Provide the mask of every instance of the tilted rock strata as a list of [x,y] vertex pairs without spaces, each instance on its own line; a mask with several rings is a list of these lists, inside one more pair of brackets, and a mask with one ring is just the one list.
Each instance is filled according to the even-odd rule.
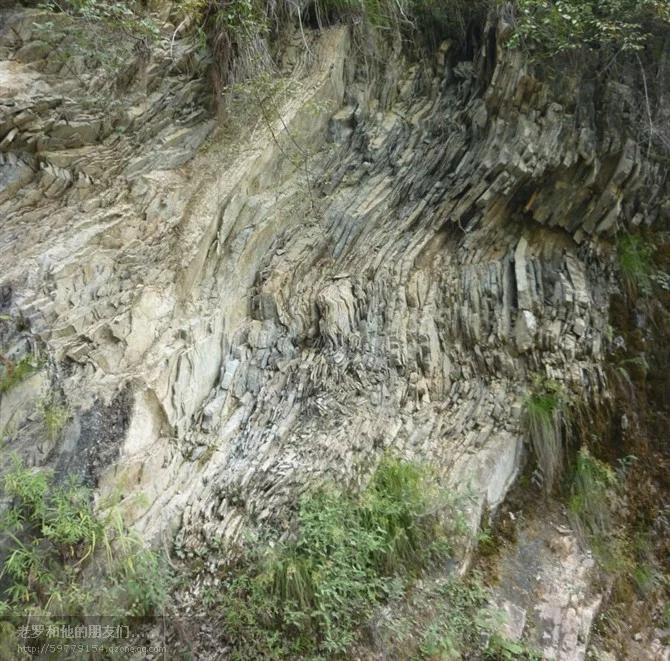
[[[64,71],[49,71],[42,60],[24,63],[12,44],[12,24],[30,44],[30,22],[17,14],[3,27],[2,102],[0,157],[3,311],[21,320],[21,330],[4,330],[10,356],[38,349],[49,358],[40,372],[0,399],[0,417],[16,448],[36,462],[72,466],[98,483],[101,494],[120,492],[128,516],[148,539],[177,534],[177,545],[185,553],[239,540],[245,528],[288,522],[299,494],[326,480],[355,488],[387,450],[435,465],[454,489],[469,496],[471,523],[476,530],[483,511],[500,505],[520,468],[523,449],[521,402],[538,371],[594,399],[608,396],[602,365],[608,339],[607,308],[611,285],[607,239],[623,216],[653,222],[643,194],[656,178],[635,144],[608,119],[598,124],[591,99],[572,90],[559,94],[533,76],[518,54],[489,44],[470,62],[455,62],[443,48],[429,68],[400,63],[388,71],[385,107],[371,99],[352,75],[354,62],[345,28],[324,31],[282,79],[282,88],[231,141],[203,109],[206,85],[181,69],[175,54],[164,53],[132,79],[114,113],[94,104],[84,111]],[[40,436],[37,404],[57,388],[74,414],[60,442],[25,443]],[[615,119],[625,108],[626,95],[611,85],[603,104]]]

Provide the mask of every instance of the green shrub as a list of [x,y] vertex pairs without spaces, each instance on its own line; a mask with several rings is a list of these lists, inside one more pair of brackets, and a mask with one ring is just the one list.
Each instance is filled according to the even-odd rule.
[[[195,16],[197,24],[215,26],[219,29],[219,40],[233,46],[240,37],[279,32],[283,23],[288,20],[302,24],[306,15],[313,15],[319,25],[350,21],[383,32],[394,30],[412,41],[426,40],[434,45],[447,38],[464,39],[469,25],[475,19],[482,28],[488,12],[495,9],[507,11],[508,4],[502,0],[340,0],[314,0],[304,3],[296,3],[289,0],[226,0],[182,0],[180,7],[185,15]],[[618,50],[638,51],[644,46],[650,24],[670,24],[670,3],[666,0],[516,0],[513,4],[514,34],[509,44],[548,55],[580,49],[599,49],[614,47]],[[221,30],[227,34],[221,39]]]
[[299,529],[295,539],[248,556],[228,579],[226,592],[220,602],[227,629],[225,633],[239,658],[277,658],[285,656],[343,655],[355,640],[361,626],[371,615],[375,607],[397,589],[398,580],[405,586],[424,569],[448,559],[454,537],[462,532],[462,521],[452,501],[429,477],[426,471],[410,463],[387,459],[381,464],[368,487],[359,496],[339,492],[333,486],[304,498],[299,511]]
[[91,491],[72,478],[59,485],[48,472],[26,469],[17,459],[4,479],[4,494],[12,500],[12,506],[3,513],[0,530],[6,537],[4,551],[7,555],[0,577],[6,580],[0,609],[15,616],[37,614],[48,617],[105,615],[119,617],[151,615],[166,603],[171,578],[166,566],[158,555],[144,547],[140,540],[127,533],[116,512],[102,519],[93,511]]
[[[308,18],[321,26],[348,21],[364,37],[359,42],[368,44],[389,36],[402,37],[408,46],[428,45],[433,47],[446,39],[465,42],[471,24],[483,29],[488,12],[497,8],[508,13],[508,4],[500,0],[313,0],[304,3],[291,0],[180,0],[175,7],[181,29],[189,24],[211,52],[223,86],[240,82],[272,66],[274,46],[287,32],[289,26],[298,26],[303,32]],[[548,56],[578,50],[639,51],[645,46],[651,26],[670,25],[670,2],[666,0],[515,0],[513,14],[514,32],[509,44],[534,53]],[[148,50],[150,44],[161,36],[156,23],[139,2],[102,0],[46,0],[42,6],[53,12],[72,16],[77,22],[68,29],[68,38],[54,44],[58,52],[66,56],[83,55],[92,65],[118,67],[132,54],[131,49]],[[48,21],[39,23],[45,40],[49,42],[54,23]]]
[[579,50],[593,51],[606,49],[620,51],[640,51],[646,43],[650,26],[657,24],[669,25],[670,21],[670,3],[666,0],[516,0],[515,7],[516,22],[515,31],[510,41],[510,45],[523,48],[536,54],[549,56]]

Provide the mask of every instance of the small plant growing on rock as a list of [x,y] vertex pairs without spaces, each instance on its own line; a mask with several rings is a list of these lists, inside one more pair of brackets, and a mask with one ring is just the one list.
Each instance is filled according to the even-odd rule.
[[52,399],[47,399],[41,404],[41,409],[45,430],[49,438],[52,442],[58,438],[70,417],[70,412],[67,407],[57,403]]
[[574,516],[579,528],[585,533],[593,535],[603,534],[611,528],[611,506],[617,481],[616,475],[613,469],[606,464],[593,457],[586,447],[582,447],[577,456],[570,486],[569,510]]
[[654,270],[652,259],[653,250],[640,236],[627,234],[620,237],[617,243],[617,256],[619,268],[626,291],[629,296],[635,296],[639,294],[648,295],[651,290],[652,277]]
[[34,360],[31,356],[26,356],[15,362],[5,357],[1,362],[0,367],[0,394],[5,393],[36,371],[37,366]]
[[538,468],[541,473],[543,483],[546,493],[550,492],[555,485],[562,472],[564,460],[563,429],[569,423],[567,413],[568,399],[561,385],[554,381],[536,379],[532,390],[524,400],[523,423],[538,464]]
[[635,549],[626,530],[616,519],[617,512],[622,506],[620,476],[609,465],[593,456],[586,447],[582,447],[578,453],[569,484],[568,510],[573,524],[583,540],[591,549],[596,560],[601,568],[613,577],[615,591],[619,598],[630,592],[632,587],[641,588],[645,582],[648,566],[637,561]]

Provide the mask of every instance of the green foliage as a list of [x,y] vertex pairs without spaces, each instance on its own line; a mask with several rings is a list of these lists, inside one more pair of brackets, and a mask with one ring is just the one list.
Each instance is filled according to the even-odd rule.
[[[508,3],[499,0],[312,0],[306,3],[297,3],[290,0],[182,0],[180,6],[183,14],[194,16],[200,26],[215,27],[216,41],[231,46],[252,35],[278,34],[286,21],[302,24],[308,15],[314,17],[319,25],[346,22],[365,27],[371,33],[404,35],[410,42],[435,45],[446,38],[464,40],[471,21],[483,24],[489,11],[496,8],[509,12]],[[613,49],[627,51],[639,51],[644,47],[650,29],[660,24],[670,24],[670,2],[666,0],[516,0],[513,4],[514,32],[509,44],[543,56],[579,50]]]
[[70,416],[70,412],[68,408],[57,403],[51,399],[42,403],[41,410],[45,429],[50,440],[54,441],[59,436]]
[[[435,46],[445,39],[465,40],[470,25],[475,22],[483,26],[488,11],[506,4],[499,0],[311,0],[305,3],[292,0],[181,0],[175,7],[184,25],[192,25],[201,42],[212,52],[223,85],[239,82],[272,66],[271,44],[281,38],[288,25],[298,25],[303,32],[307,21],[323,26],[346,21],[366,36],[362,41],[373,42],[390,36],[403,37],[406,44]],[[634,52],[642,49],[653,26],[670,24],[670,0],[516,0],[514,12],[515,29],[509,44],[537,54],[550,55],[579,50],[612,49]],[[156,23],[139,2],[102,0],[47,0],[42,6],[54,13],[68,15],[78,22],[68,28],[68,37],[55,44],[59,53],[67,56],[82,55],[93,66],[118,67],[129,54],[128,41],[134,50],[147,51],[150,44],[161,36]],[[35,26],[43,31],[45,41],[51,41],[50,34],[58,24],[48,21]]]
[[448,558],[453,540],[462,530],[462,522],[451,499],[430,479],[426,471],[410,463],[386,459],[377,470],[370,484],[360,496],[338,492],[333,486],[304,498],[299,511],[299,530],[295,539],[250,555],[227,581],[228,589],[220,600],[229,640],[239,658],[278,658],[286,656],[342,655],[354,642],[360,627],[372,614],[374,607],[398,589],[398,582],[405,586],[423,570]]
[[665,607],[663,612],[662,621],[663,624],[665,628],[670,628],[670,603],[668,603]]
[[625,287],[630,296],[639,294],[648,295],[651,291],[652,275],[655,273],[652,260],[653,250],[643,238],[637,235],[621,235],[617,242],[617,255],[619,267]]
[[506,616],[492,604],[490,591],[486,588],[481,574],[475,570],[467,577],[442,577],[423,581],[413,589],[409,597],[384,609],[391,614],[377,633],[381,646],[391,658],[434,659],[530,659],[539,658],[522,642],[511,641],[501,634]]
[[494,632],[488,643],[484,658],[493,661],[540,661],[543,657],[541,653],[535,649],[522,642],[508,639]]
[[590,546],[596,559],[601,567],[615,578],[618,593],[629,589],[631,585],[643,593],[653,578],[649,565],[642,560],[643,556],[642,539],[617,526],[615,516],[618,512],[621,501],[620,495],[622,484],[617,473],[608,465],[592,456],[584,446],[579,452],[573,469],[568,506],[573,524]]
[[523,422],[529,439],[538,463],[538,467],[542,474],[544,486],[547,492],[551,491],[562,471],[564,451],[562,437],[562,429],[568,422],[568,398],[560,384],[550,380],[536,379],[532,390],[524,400]]
[[362,22],[374,29],[389,30],[394,28],[408,36],[421,37],[424,30],[430,32],[447,32],[448,28],[463,28],[471,14],[478,8],[486,6],[487,2],[456,0],[446,3],[440,0],[318,0],[311,4],[320,22],[326,24],[334,20]]
[[141,617],[156,613],[168,602],[170,586],[173,580],[168,566],[158,554],[144,547],[141,541],[135,537],[121,534],[116,536],[116,546],[112,551],[114,555],[107,558],[113,570],[107,573],[106,595],[103,600],[105,612],[120,617],[132,616]]
[[436,595],[430,597],[438,602],[435,614],[421,636],[419,651],[423,658],[436,659],[452,659],[463,658],[467,650],[478,649],[484,637],[490,637],[494,623],[488,602],[488,595],[479,577],[475,575],[467,582],[457,579],[452,579],[439,586]]
[[[102,68],[115,74],[139,53],[148,54],[151,44],[161,37],[157,23],[143,8],[141,2],[108,0],[47,0],[40,5],[48,12],[33,25],[43,40],[53,46],[52,57],[66,63],[72,58],[81,58],[90,69]],[[70,67],[71,73],[76,73],[75,69]]]
[[378,59],[384,50],[381,45],[402,40],[414,50],[421,46],[434,47],[446,38],[461,40],[465,39],[466,28],[475,17],[483,24],[491,0],[452,0],[446,3],[441,0],[309,0],[305,3],[289,0],[182,0],[178,5],[184,24],[193,24],[201,42],[207,46],[213,57],[222,88],[254,77],[263,71],[272,69],[274,47],[284,35],[297,26],[302,31],[304,47],[309,49],[305,35],[307,25],[323,27],[339,23],[350,24],[358,48],[365,53],[366,58]]
[[670,2],[666,0],[516,0],[516,29],[510,41],[510,46],[521,47],[536,54],[549,56],[580,50],[592,51],[606,49],[621,51],[640,51],[647,41],[650,24],[670,24]]
[[5,548],[7,555],[0,577],[5,579],[2,609],[15,615],[39,614],[48,617],[106,615],[121,617],[149,615],[162,607],[167,598],[171,577],[158,555],[144,548],[139,540],[127,534],[117,513],[113,513],[106,519],[100,519],[93,510],[90,490],[71,479],[60,485],[47,473],[30,470],[14,459],[13,467],[4,478],[4,492],[12,501],[12,506],[3,513],[0,528],[7,538]]
[[254,32],[265,32],[268,28],[268,21],[265,13],[260,5],[252,0],[230,0],[228,3],[220,4],[215,19],[219,27],[225,28],[234,32],[250,34]]
[[15,510],[28,512],[30,516],[38,521],[42,519],[45,499],[48,489],[47,476],[43,473],[31,471],[23,466],[18,460],[13,459],[13,469],[5,476],[4,485],[5,493],[18,501]]
[[47,0],[41,5],[45,9],[59,13],[64,13],[83,19],[91,25],[100,24],[115,31],[119,31],[136,40],[157,38],[160,34],[156,25],[148,16],[142,14],[139,3],[130,1],[82,0]]
[[2,363],[2,371],[0,375],[0,394],[7,392],[16,385],[32,374],[37,368],[36,364],[31,356],[25,356],[15,363],[15,364],[8,360]]
[[486,0],[468,3],[464,0],[452,0],[447,6],[439,0],[316,0],[299,4],[286,0],[274,2],[267,0],[229,0],[222,2],[215,0],[182,0],[178,5],[185,16],[192,16],[202,25],[208,23],[235,33],[262,33],[275,28],[284,20],[297,18],[301,22],[311,13],[318,25],[325,26],[337,22],[353,21],[381,29],[389,29],[393,27],[416,27],[414,21],[418,17],[427,24],[430,20],[447,23],[457,15],[462,18],[473,5],[486,6]]
[[603,535],[612,527],[611,512],[611,506],[617,481],[615,472],[606,464],[598,460],[591,455],[586,447],[582,447],[578,454],[573,473],[570,487],[569,510],[575,517],[581,529],[586,531],[590,535]]

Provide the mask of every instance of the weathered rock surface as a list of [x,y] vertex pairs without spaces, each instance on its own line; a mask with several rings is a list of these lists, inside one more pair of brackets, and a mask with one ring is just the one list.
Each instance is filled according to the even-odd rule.
[[534,517],[518,526],[518,539],[510,551],[503,552],[498,568],[499,582],[494,591],[497,605],[506,615],[506,635],[513,640],[519,640],[528,631],[530,645],[541,653],[543,658],[567,661],[579,661],[585,658],[592,623],[600,605],[603,596],[593,589],[597,572],[594,559],[583,550],[566,516],[548,507],[543,517]]
[[[176,535],[180,554],[200,552],[215,543],[236,541],[247,527],[288,522],[298,495],[324,480],[359,486],[386,449],[434,464],[453,487],[472,495],[471,527],[501,503],[519,471],[524,449],[519,415],[527,386],[538,371],[594,398],[608,396],[602,361],[609,339],[607,321],[611,252],[607,239],[622,219],[653,223],[653,207],[645,205],[656,174],[616,121],[598,121],[587,86],[574,79],[561,92],[536,79],[518,55],[495,43],[495,28],[473,61],[461,61],[443,48],[430,66],[391,66],[378,103],[353,76],[355,64],[345,28],[309,35],[313,57],[303,57],[281,76],[272,100],[257,104],[249,96],[233,139],[206,112],[206,80],[179,65],[184,44],[138,65],[113,106],[98,101],[91,72],[81,72],[88,88],[48,62],[48,53],[30,30],[36,16],[26,11],[3,15],[0,48],[0,257],[5,353],[40,352],[44,367],[12,394],[0,394],[0,420],[11,447],[35,462],[71,466],[98,483],[101,494],[120,492],[128,516],[148,539]],[[39,401],[55,391],[73,415],[59,442],[39,442]],[[583,653],[582,631],[594,614],[592,605],[566,630],[547,640],[548,654],[567,659]],[[602,102],[612,117],[624,112],[630,95],[611,85]],[[544,622],[565,606],[547,600]],[[80,453],[95,452],[96,442],[103,448],[94,465]]]

